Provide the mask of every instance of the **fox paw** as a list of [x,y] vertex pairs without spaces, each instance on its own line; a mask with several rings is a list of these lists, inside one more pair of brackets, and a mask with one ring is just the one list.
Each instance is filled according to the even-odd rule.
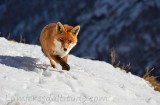
[[55,68],[55,65],[53,64],[50,65],[54,68]]
[[62,70],[66,70],[69,71],[70,70],[70,66],[67,64],[66,64],[62,66]]

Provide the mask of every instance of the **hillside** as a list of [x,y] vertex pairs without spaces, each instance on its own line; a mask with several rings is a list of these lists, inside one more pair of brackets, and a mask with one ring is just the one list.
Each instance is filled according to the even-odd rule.
[[0,91],[0,105],[159,105],[160,101],[160,93],[152,89],[146,81],[140,78],[129,73],[128,74],[124,72],[118,68],[115,68],[111,65],[107,63],[100,61],[95,61],[87,59],[79,58],[72,55],[69,56],[69,63],[71,67],[71,71],[62,71],[60,66],[57,66],[57,69],[50,68],[48,59],[44,57],[39,46],[35,45],[31,45],[19,43],[8,41],[4,38],[0,38]]
[[[132,68],[131,72],[139,76],[143,75],[147,67],[155,67],[154,75],[156,76],[160,75],[159,71],[160,67],[157,62],[160,62],[160,55],[159,57],[160,49],[159,45],[160,43],[160,0],[80,0],[52,0],[48,1],[42,0],[27,1],[17,0],[0,0],[0,36],[6,37],[6,39],[9,35],[11,39],[15,39],[19,42],[21,34],[26,40],[26,43],[33,44],[38,44],[39,40],[39,35],[43,27],[48,23],[60,21],[65,24],[74,25],[80,24],[81,28],[79,36],[79,42],[77,46],[72,50],[72,54],[81,57],[88,57],[103,61],[110,62],[110,58],[109,53],[112,47],[114,47],[116,51],[117,57],[117,61],[121,60],[120,61],[125,64],[131,63]],[[90,48],[90,50],[87,49]]]

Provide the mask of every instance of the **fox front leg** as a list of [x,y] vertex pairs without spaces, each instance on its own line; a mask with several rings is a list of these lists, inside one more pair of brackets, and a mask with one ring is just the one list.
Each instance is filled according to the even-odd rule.
[[69,71],[70,70],[70,66],[61,58],[62,57],[56,56],[57,61],[59,62],[62,67],[62,70],[66,70]]
[[62,70],[66,70],[69,71],[70,70],[70,66],[66,63],[62,65]]

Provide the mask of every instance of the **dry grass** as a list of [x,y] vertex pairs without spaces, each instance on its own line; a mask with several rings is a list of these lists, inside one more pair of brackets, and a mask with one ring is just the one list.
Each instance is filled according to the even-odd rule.
[[20,35],[20,41],[18,42],[22,43],[26,43],[26,39],[22,37],[24,36]]
[[10,33],[7,37],[7,40],[11,41],[16,42],[16,40],[11,38]]
[[115,64],[115,61],[116,57],[115,50],[113,47],[111,50],[110,57],[111,55],[111,63],[114,67]]
[[154,88],[154,90],[155,90],[160,92],[160,81],[159,83],[156,79],[158,78],[154,76],[151,76],[150,73],[155,69],[153,68],[151,69],[147,68],[146,72],[143,76],[143,78],[151,84]]
[[[159,91],[160,93],[160,81],[159,83],[156,79],[158,78],[154,76],[151,76],[150,74],[154,69],[155,68],[150,69],[148,68],[147,67],[146,72],[143,76],[143,80],[144,79],[150,83],[154,88],[154,90]],[[130,63],[126,65],[123,64],[119,61],[120,62],[116,63],[116,54],[114,48],[112,48],[111,51],[110,55],[111,57],[111,63],[114,67],[118,67],[123,70],[124,70],[128,73],[130,70],[131,72],[131,64]]]
[[111,63],[114,67],[118,67],[123,70],[124,70],[128,73],[131,69],[131,67],[130,63],[126,65],[123,64],[119,61],[120,62],[116,63],[116,55],[114,47],[113,49],[112,47],[110,55],[111,57]]
[[20,36],[20,40],[18,41],[14,40],[16,39],[11,38],[10,33],[7,38],[7,40],[15,42],[24,43],[26,43],[26,39],[21,35]]

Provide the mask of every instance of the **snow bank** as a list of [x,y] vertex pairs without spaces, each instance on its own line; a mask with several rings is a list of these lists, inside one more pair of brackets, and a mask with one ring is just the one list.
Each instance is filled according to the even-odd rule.
[[56,70],[50,67],[49,60],[43,55],[39,46],[33,45],[22,44],[14,42],[8,41],[4,38],[0,38],[0,91],[0,105],[160,105],[160,96],[159,92],[154,91],[148,84],[145,80],[129,73],[128,74],[119,69],[114,67],[107,63],[98,61],[91,61],[93,60],[79,58],[72,55],[69,56],[69,63],[71,67],[71,71],[62,71],[59,65]]

